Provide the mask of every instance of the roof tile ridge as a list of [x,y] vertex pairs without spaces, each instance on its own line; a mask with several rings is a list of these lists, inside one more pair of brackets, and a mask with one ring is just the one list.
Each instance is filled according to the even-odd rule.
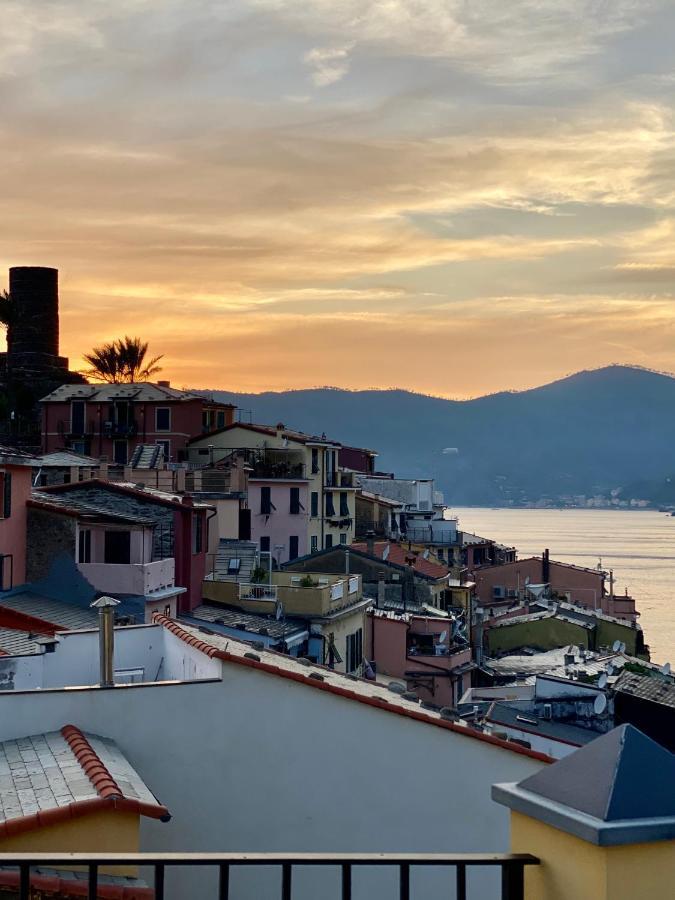
[[189,645],[194,647],[212,658],[217,655],[219,651],[213,646],[191,634],[171,619],[160,613],[157,612],[153,614],[153,622],[161,625],[166,628],[179,638]]
[[76,727],[70,724],[62,727],[61,733],[87,776],[101,798],[108,799],[124,796],[122,791],[105,765],[96,753],[83,733]]

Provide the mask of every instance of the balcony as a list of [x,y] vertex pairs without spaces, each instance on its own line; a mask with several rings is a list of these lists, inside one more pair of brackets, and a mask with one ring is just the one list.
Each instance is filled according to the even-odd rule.
[[78,563],[78,569],[96,590],[106,592],[146,596],[162,589],[173,587],[175,583],[175,562],[172,557],[152,562],[132,564]]
[[362,599],[361,577],[357,575],[347,576],[336,576],[317,574],[298,574],[286,572],[273,572],[273,584],[240,584],[225,581],[205,580],[202,585],[202,595],[205,600],[232,605],[240,605],[248,611],[253,612],[270,613],[270,603],[279,601],[288,615],[319,617],[327,616],[355,603]]
[[106,421],[102,423],[102,435],[109,437],[126,437],[135,436],[139,430],[136,422],[132,420],[125,423],[120,422]]
[[82,422],[80,426],[67,420],[57,420],[57,431],[60,436],[69,439],[75,439],[94,435],[95,431],[95,423],[93,420],[88,422]]
[[[324,888],[318,896],[351,900],[354,868],[373,867],[373,890],[368,894],[375,900],[415,900],[419,897],[444,899],[449,896],[448,886],[454,883],[454,896],[459,900],[467,900],[485,896],[484,892],[467,886],[467,874],[473,875],[476,870],[486,870],[499,876],[499,883],[490,893],[490,898],[506,900],[524,900],[525,866],[538,866],[540,861],[530,854],[480,853],[449,854],[395,853],[296,853],[292,854],[270,853],[33,853],[0,853],[0,867],[16,869],[13,887],[19,900],[34,898],[38,877],[31,873],[31,868],[70,869],[76,866],[87,873],[81,884],[87,890],[77,894],[90,900],[113,895],[99,871],[119,867],[146,867],[153,870],[154,899],[161,900],[172,890],[171,873],[182,868],[206,868],[218,876],[217,884],[198,895],[204,900],[230,897],[231,872],[238,868],[276,868],[279,872],[278,889],[264,896],[292,900],[294,876],[298,868],[320,868]],[[426,890],[415,891],[415,877],[422,870],[427,870]],[[433,881],[436,886],[429,894],[428,876],[430,868],[439,874]],[[395,884],[387,875],[394,870]]]

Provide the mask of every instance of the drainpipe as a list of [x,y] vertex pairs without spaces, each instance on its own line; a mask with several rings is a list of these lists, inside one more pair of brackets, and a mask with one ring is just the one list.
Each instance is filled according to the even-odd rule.
[[99,615],[99,645],[100,667],[100,687],[114,687],[114,608],[119,605],[119,601],[109,596],[102,596],[92,603],[90,607],[98,609]]
[[348,548],[345,552],[345,574],[348,575],[350,574],[350,552]]

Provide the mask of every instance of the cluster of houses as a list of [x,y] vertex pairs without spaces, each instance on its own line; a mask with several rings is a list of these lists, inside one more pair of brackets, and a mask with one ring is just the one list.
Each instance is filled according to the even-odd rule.
[[[285,426],[241,422],[236,408],[200,393],[175,389],[168,383],[85,384],[74,381],[57,386],[41,399],[41,448],[0,447],[0,850],[100,850],[102,832],[106,850],[215,849],[411,851],[506,849],[509,813],[489,800],[489,784],[524,779],[621,728],[633,728],[674,752],[675,685],[669,667],[651,663],[632,597],[615,592],[612,573],[556,562],[547,551],[519,560],[516,549],[462,530],[430,479],[406,479],[377,469],[377,452]],[[77,880],[49,871],[36,873],[36,896],[82,896]],[[113,897],[152,897],[153,893],[132,871],[104,877]],[[175,896],[199,896],[193,873],[177,883]],[[0,866],[0,893],[15,884]],[[424,830],[402,826],[420,813]]]

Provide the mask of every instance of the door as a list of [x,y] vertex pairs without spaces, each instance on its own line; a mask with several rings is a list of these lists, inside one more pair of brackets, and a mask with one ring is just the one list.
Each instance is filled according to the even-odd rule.
[[113,456],[115,464],[122,465],[127,465],[127,440],[115,440],[113,448]]
[[239,510],[239,540],[251,541],[251,510],[247,508]]
[[104,562],[107,564],[130,564],[130,542],[131,532],[127,531],[106,531],[104,542]]
[[299,552],[299,537],[295,535],[289,535],[289,561],[293,560],[298,558]]
[[71,401],[71,434],[82,435],[85,433],[85,401]]

